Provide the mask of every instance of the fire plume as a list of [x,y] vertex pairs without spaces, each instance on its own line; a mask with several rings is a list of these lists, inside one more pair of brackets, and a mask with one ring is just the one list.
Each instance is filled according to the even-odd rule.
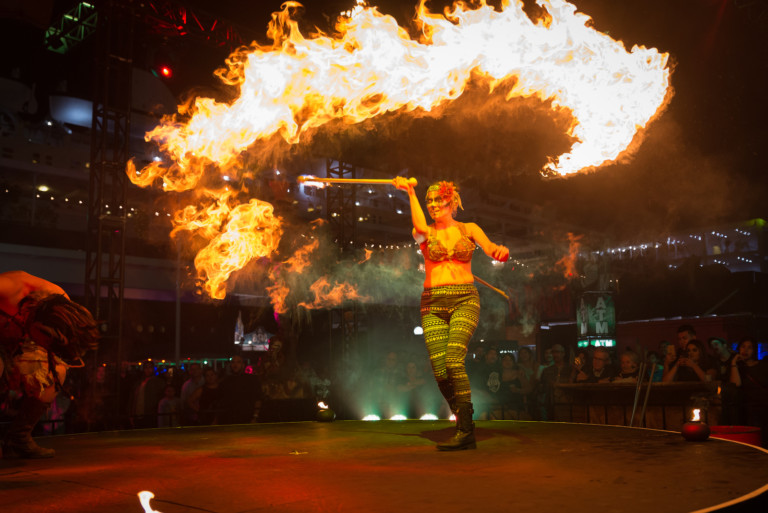
[[359,265],[367,261],[371,258],[373,251],[369,249],[365,248],[367,249],[364,249],[364,255],[362,259],[358,261]]
[[338,305],[342,303],[346,300],[352,300],[367,301],[371,299],[366,296],[360,296],[355,287],[347,283],[335,283],[332,285],[326,277],[322,277],[310,286],[310,292],[314,293],[315,299],[312,303],[302,302],[298,305],[308,309],[313,309],[329,307]]
[[515,80],[507,97],[536,97],[572,111],[575,120],[568,133],[577,139],[569,153],[553,157],[548,170],[564,175],[615,160],[630,144],[639,128],[644,127],[665,103],[669,90],[668,54],[636,45],[628,52],[623,44],[589,26],[590,18],[564,0],[537,0],[548,14],[546,20],[533,21],[525,14],[521,0],[503,0],[499,11],[481,1],[478,9],[460,1],[444,14],[430,13],[423,2],[418,8],[415,22],[421,29],[421,38],[414,41],[393,17],[379,13],[376,8],[359,6],[338,18],[333,37],[322,33],[305,36],[289,14],[301,4],[287,0],[282,11],[274,14],[268,32],[274,43],[267,47],[256,43],[231,55],[217,76],[226,84],[239,89],[239,98],[227,103],[199,97],[146,135],[147,140],[155,141],[172,160],[173,165],[152,164],[139,173],[154,178],[182,174],[188,187],[193,186],[203,166],[211,162],[224,169],[236,165],[239,155],[255,143],[278,133],[286,142],[296,145],[307,131],[336,119],[352,124],[392,111],[430,110],[463,94],[473,73],[487,78],[491,90],[503,81]]
[[[319,241],[316,239],[297,250],[293,255],[285,261],[273,267],[270,273],[270,279],[272,283],[267,289],[275,312],[283,314],[289,310],[287,298],[293,288],[287,284],[296,282],[298,277],[310,267],[312,262],[311,258],[313,254],[319,247]],[[299,302],[298,306],[308,309],[316,309],[336,306],[347,300],[357,300],[366,301],[371,298],[359,294],[356,286],[346,282],[341,283],[334,281],[334,285],[326,275],[315,280],[309,287],[309,293],[315,298],[310,302]],[[366,259],[357,264],[365,262],[370,257],[371,251],[366,250]],[[301,279],[310,281],[315,278],[306,276]]]
[[577,236],[569,232],[568,234],[569,248],[568,253],[555,263],[555,268],[562,270],[563,274],[566,279],[571,279],[575,277],[577,273],[576,266],[581,246],[580,240],[584,235],[579,235]]
[[310,258],[312,254],[319,246],[319,241],[316,239],[297,250],[294,255],[284,262],[273,267],[270,272],[270,279],[272,283],[267,289],[274,311],[280,314],[283,314],[288,311],[287,302],[287,297],[290,292],[290,288],[286,285],[285,278],[288,273],[300,273],[311,264]]
[[303,34],[291,14],[300,4],[288,0],[272,17],[267,35],[274,41],[270,46],[254,43],[233,53],[216,75],[236,94],[227,103],[204,97],[195,98],[146,134],[145,140],[156,143],[167,159],[137,170],[131,162],[126,173],[135,184],[145,187],[161,182],[164,191],[196,191],[204,205],[186,207],[175,214],[173,233],[188,229],[209,242],[194,261],[205,291],[215,298],[224,298],[228,276],[254,258],[274,253],[283,230],[270,205],[254,198],[239,206],[234,195],[208,190],[205,184],[219,177],[243,177],[245,152],[278,137],[295,146],[312,130],[336,119],[350,125],[390,112],[430,111],[461,96],[471,80],[492,92],[503,84],[507,99],[531,97],[547,101],[555,108],[570,110],[573,121],[567,132],[575,141],[567,153],[552,157],[544,172],[566,175],[614,161],[629,148],[639,130],[662,111],[671,94],[667,54],[637,45],[628,51],[622,43],[590,27],[590,18],[565,0],[536,0],[547,16],[534,21],[524,12],[522,0],[502,0],[497,9],[480,0],[477,7],[459,1],[440,15],[429,11],[422,0],[416,11],[415,25],[420,31],[415,39],[391,17],[362,4],[338,17],[333,34]]
[[293,256],[288,259],[285,263],[286,269],[291,272],[301,273],[305,268],[311,265],[310,255],[319,248],[319,240],[315,239],[313,241],[296,251]]
[[276,250],[282,234],[281,219],[275,216],[272,204],[256,199],[252,199],[246,203],[237,204],[232,194],[212,195],[207,207],[202,208],[190,205],[176,212],[173,219],[174,226],[172,235],[182,231],[188,231],[203,238],[207,243],[197,254],[194,261],[204,291],[216,299],[223,299],[226,294],[226,283],[232,272],[240,269],[254,258],[269,256]]

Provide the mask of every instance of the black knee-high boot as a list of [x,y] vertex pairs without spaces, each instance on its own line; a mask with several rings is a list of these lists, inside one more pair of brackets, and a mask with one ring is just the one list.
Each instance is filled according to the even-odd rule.
[[14,453],[23,458],[50,458],[54,456],[55,450],[43,448],[36,444],[31,435],[34,427],[40,418],[50,405],[35,398],[29,397],[24,397],[20,402],[18,413],[12,420],[8,428],[6,435],[4,451],[5,454]]
[[471,401],[466,403],[461,403],[456,405],[457,410],[456,414],[457,420],[457,427],[456,432],[452,438],[445,442],[439,443],[437,445],[438,450],[445,451],[451,451],[469,449],[476,449],[476,442],[474,434],[474,425],[472,418],[474,411]]

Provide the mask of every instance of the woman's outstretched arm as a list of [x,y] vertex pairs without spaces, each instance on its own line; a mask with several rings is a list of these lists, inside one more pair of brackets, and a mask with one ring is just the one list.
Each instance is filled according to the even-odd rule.
[[504,262],[509,259],[509,250],[505,246],[496,244],[490,241],[490,240],[481,228],[475,223],[466,223],[465,225],[469,236],[480,246],[487,255],[499,261]]

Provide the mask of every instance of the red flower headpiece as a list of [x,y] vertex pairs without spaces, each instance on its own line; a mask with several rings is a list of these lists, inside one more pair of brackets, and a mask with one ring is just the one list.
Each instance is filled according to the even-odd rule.
[[438,192],[440,196],[447,199],[452,200],[456,190],[455,185],[451,182],[442,181],[438,183]]
[[427,192],[433,191],[437,191],[440,197],[449,202],[453,212],[455,214],[459,208],[463,209],[458,191],[458,187],[452,182],[448,181],[440,181],[430,186]]

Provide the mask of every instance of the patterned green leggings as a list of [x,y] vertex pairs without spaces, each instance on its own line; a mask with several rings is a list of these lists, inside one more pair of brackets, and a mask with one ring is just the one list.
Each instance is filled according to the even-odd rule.
[[474,284],[462,284],[425,288],[421,298],[421,315],[425,341],[434,375],[439,388],[453,410],[456,404],[463,404],[471,401],[471,389],[465,366],[465,360],[468,344],[478,323],[480,308],[479,295]]

